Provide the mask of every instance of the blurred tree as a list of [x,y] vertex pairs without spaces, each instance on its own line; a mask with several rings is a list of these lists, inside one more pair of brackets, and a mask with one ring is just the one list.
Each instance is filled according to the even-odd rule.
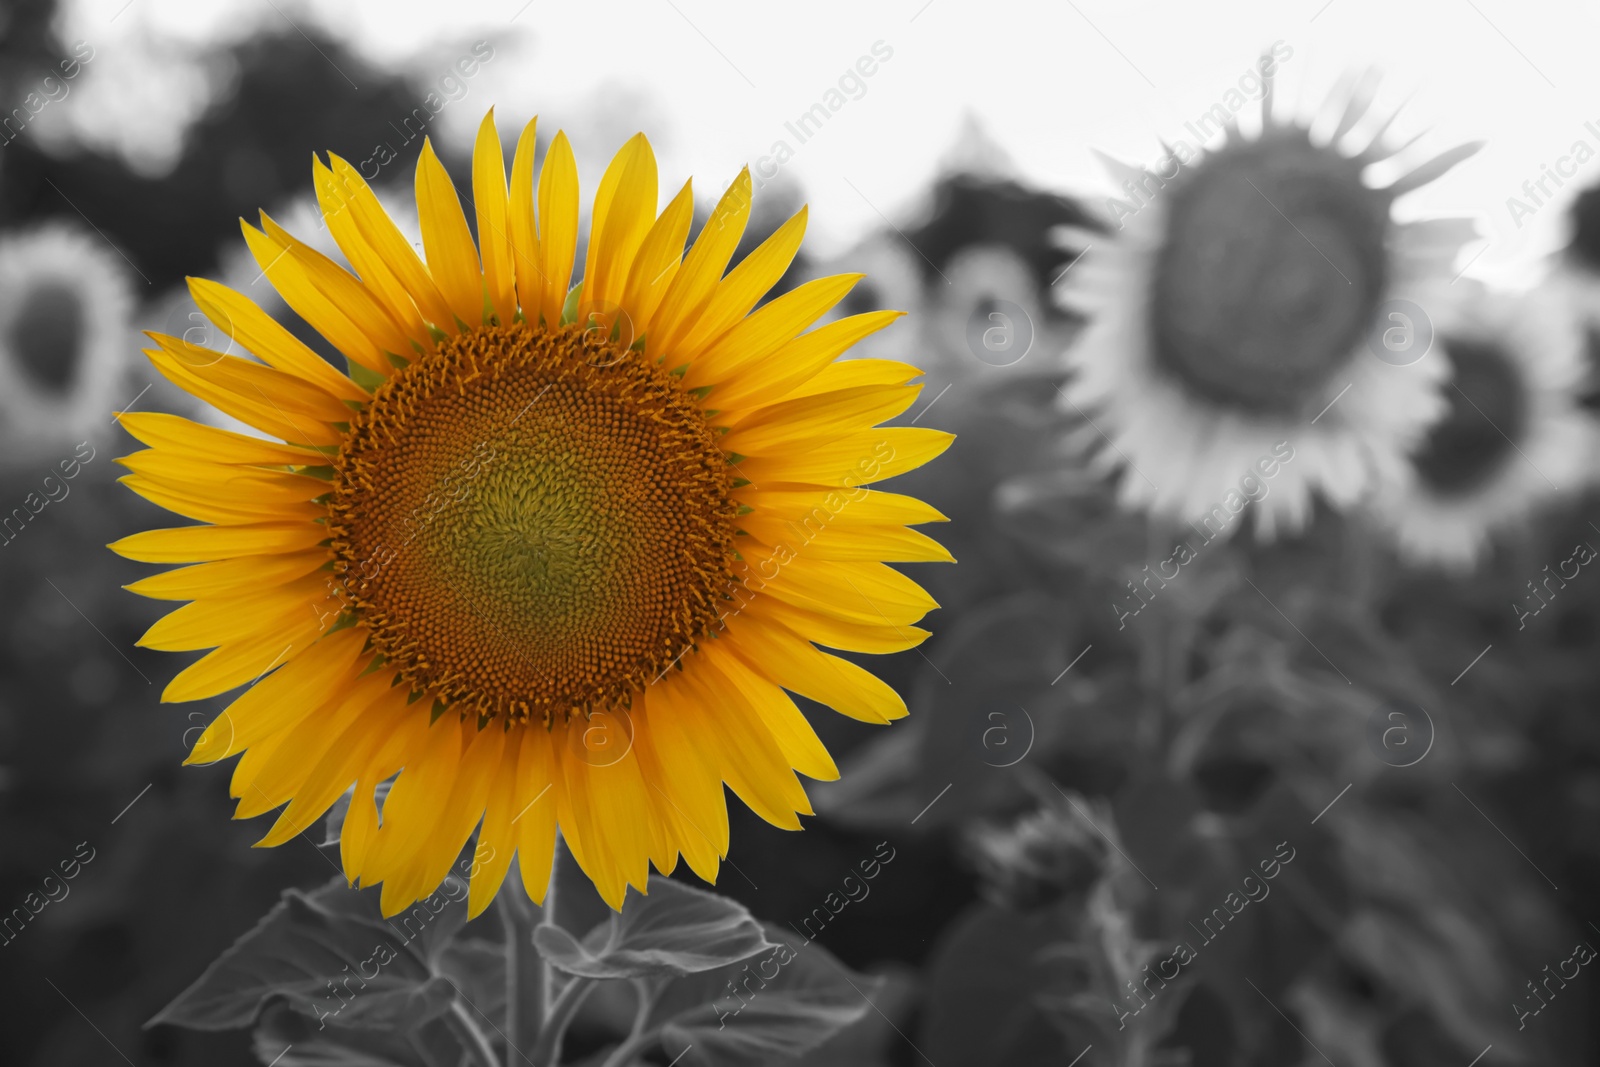
[[[426,94],[403,74],[371,67],[340,43],[312,31],[310,38],[288,28],[280,34],[250,38],[225,53],[238,70],[226,94],[213,102],[188,133],[182,155],[170,174],[156,178],[138,175],[117,155],[80,146],[54,156],[25,133],[4,149],[4,180],[0,184],[0,225],[13,226],[47,217],[86,218],[128,255],[156,291],[213,267],[222,242],[238,239],[238,218],[254,220],[258,209],[309,189],[310,155],[328,148],[359,160],[418,108]],[[38,67],[51,62],[62,46],[52,36],[40,42]]]

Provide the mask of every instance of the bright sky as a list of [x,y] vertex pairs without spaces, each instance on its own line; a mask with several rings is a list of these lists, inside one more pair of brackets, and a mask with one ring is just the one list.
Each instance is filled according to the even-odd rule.
[[[65,36],[95,45],[94,72],[137,71],[145,90],[99,93],[84,79],[75,124],[160,154],[164,130],[193,109],[195,74],[171,55],[156,70],[146,57],[165,38],[201,47],[273,21],[326,27],[375,60],[444,71],[476,39],[492,41],[497,54],[440,119],[445,136],[467,137],[482,109],[494,103],[507,136],[534,111],[568,123],[591,189],[606,155],[636,126],[651,134],[663,159],[663,189],[693,172],[706,195],[722,188],[742,163],[755,163],[782,138],[795,152],[782,173],[799,181],[812,208],[812,240],[833,249],[904,211],[952,149],[967,114],[976,117],[1027,180],[1064,191],[1106,194],[1091,147],[1143,162],[1237,84],[1261,50],[1280,40],[1294,53],[1280,67],[1283,100],[1321,101],[1343,73],[1376,62],[1387,74],[1377,110],[1411,99],[1395,128],[1403,136],[1429,131],[1405,158],[1414,164],[1466,140],[1487,140],[1486,148],[1451,175],[1402,202],[1403,214],[1471,213],[1490,242],[1467,250],[1473,276],[1508,274],[1563,241],[1562,212],[1577,188],[1600,180],[1599,153],[1538,206],[1521,189],[1564,162],[1579,140],[1600,153],[1600,67],[1591,57],[1600,19],[1575,0],[1533,16],[1515,0],[1145,0],[1073,0],[1062,4],[1030,0],[810,0],[802,5],[756,5],[736,0],[633,0],[627,3],[553,3],[548,0],[343,0],[318,4],[271,0],[70,0]],[[784,126],[827,95],[877,42],[881,61],[823,128],[803,144]],[[1516,226],[1505,202],[1513,195],[1537,210]]]

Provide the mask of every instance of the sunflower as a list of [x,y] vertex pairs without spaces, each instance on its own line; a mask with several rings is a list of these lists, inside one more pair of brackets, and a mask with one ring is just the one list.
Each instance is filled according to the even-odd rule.
[[1401,554],[1411,561],[1464,570],[1474,564],[1496,530],[1526,522],[1537,508],[1558,495],[1580,490],[1597,443],[1595,430],[1578,403],[1585,372],[1584,327],[1562,305],[1562,294],[1554,288],[1511,297],[1473,284],[1463,295],[1442,329],[1440,345],[1453,372],[1444,394],[1450,409],[1419,444],[1398,479],[1383,486],[1374,502],[1376,516],[1392,531]]
[[148,597],[189,601],[154,625],[140,643],[163,651],[214,649],[174,677],[162,699],[196,701],[248,685],[199,738],[187,762],[204,764],[242,753],[231,780],[241,819],[286,806],[260,845],[288,841],[349,792],[339,849],[350,881],[382,885],[381,908],[392,915],[437,887],[477,829],[469,907],[477,915],[498,892],[515,854],[528,896],[544,900],[557,833],[611,906],[679,859],[710,882],[729,843],[723,784],[770,823],[793,830],[811,809],[796,773],[831,780],[838,770],[788,692],[875,724],[905,715],[902,699],[869,672],[816,647],[882,654],[918,645],[931,598],[886,562],[950,558],[911,526],[943,518],[918,500],[862,487],[921,465],[947,448],[949,435],[921,428],[874,428],[915,401],[917,368],[890,361],[838,361],[849,346],[897,318],[884,310],[806,330],[860,280],[858,274],[818,279],[753,309],[795,257],[807,219],[804,208],[725,274],[750,212],[751,177],[741,172],[684,253],[694,202],[687,182],[658,216],[657,163],[643,134],[620,149],[598,184],[581,284],[569,289],[579,234],[579,190],[572,146],[558,132],[535,181],[535,123],[521,133],[508,180],[491,110],[478,131],[471,180],[478,241],[433,147],[425,144],[414,176],[425,259],[401,236],[355,168],[335,155],[312,165],[325,222],[354,273],[298,241],[269,218],[242,228],[251,252],[286,302],[348,360],[349,374],[334,369],[246,298],[204,279],[190,282],[195,302],[250,360],[156,334],[147,356],[172,381],[275,440],[247,436],[161,414],[126,414],[122,424],[149,448],[123,459],[131,489],[201,524],[136,533],[111,547],[134,560],[187,564],[130,586]]
[[[1105,222],[1111,236],[1081,233],[1084,257],[1057,294],[1062,303],[1092,319],[1067,354],[1076,376],[1063,393],[1065,404],[1091,417],[1104,437],[1098,461],[1105,470],[1120,470],[1120,494],[1124,504],[1185,522],[1204,517],[1283,442],[1295,450],[1254,512],[1259,533],[1303,526],[1316,493],[1347,507],[1402,464],[1405,452],[1443,408],[1437,393],[1441,367],[1426,356],[1426,312],[1474,225],[1463,218],[1398,223],[1390,210],[1395,199],[1435,179],[1479,146],[1467,144],[1439,155],[1382,188],[1368,184],[1367,169],[1399,152],[1385,137],[1393,115],[1373,132],[1362,127],[1377,88],[1370,75],[1356,84],[1324,135],[1312,132],[1317,121],[1285,121],[1274,115],[1270,77],[1263,95],[1259,133],[1246,137],[1233,122],[1215,151],[1176,147],[1155,167],[1143,170],[1103,157],[1126,199],[1108,203]],[[1405,330],[1403,359],[1381,343]]]
[[0,417],[5,456],[11,460],[31,458],[43,450],[106,434],[112,422],[106,414],[129,385],[127,378],[132,301],[124,263],[98,239],[70,226],[54,223],[0,239]]

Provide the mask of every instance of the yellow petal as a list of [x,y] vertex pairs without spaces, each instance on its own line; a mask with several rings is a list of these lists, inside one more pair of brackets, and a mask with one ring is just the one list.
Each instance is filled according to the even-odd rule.
[[358,276],[403,332],[413,347],[425,352],[433,350],[434,343],[423,314],[396,269],[362,232],[351,202],[360,193],[330,167],[313,157],[313,181],[325,225]]
[[813,779],[829,781],[839,779],[838,768],[809,722],[781,687],[750,667],[721,642],[713,641],[702,647],[699,654],[737,688],[770,732],[790,766]]
[[[315,446],[340,444],[344,435],[322,416],[328,412],[311,414],[291,403],[285,406],[282,385],[288,382],[309,389],[303,382],[265,366],[178,343],[169,350],[175,339],[164,339],[157,335],[156,340],[164,346],[161,350],[143,350],[157,370],[176,385],[214,407],[262,431],[290,442]],[[349,416],[348,409],[339,418],[341,422]]]
[[542,294],[537,315],[525,303],[524,314],[532,323],[541,318],[552,327],[559,322],[572,272],[579,227],[579,183],[575,159],[565,133],[559,131],[547,151],[540,178],[538,198],[538,249]]
[[687,361],[688,356],[680,356],[680,346],[697,324],[698,318],[711,300],[744,231],[751,210],[751,179],[746,168],[723,195],[707,220],[664,297],[652,321],[646,350],[671,370]]
[[722,441],[725,451],[747,455],[768,455],[792,448],[809,449],[812,442],[836,437],[841,429],[870,427],[893,418],[908,409],[922,390],[920,386],[868,386],[779,402],[757,410],[740,421]]
[[[755,513],[740,517],[739,524],[749,530],[751,523],[783,524],[801,538],[814,536],[825,528],[910,525],[947,521],[946,516],[930,505],[912,496],[865,489],[846,490],[762,490],[747,486],[734,493],[740,503],[753,509]],[[769,537],[761,537],[768,544],[777,543]]]
[[357,660],[367,633],[359,628],[349,628],[329,634],[283,662],[230,704],[199,736],[184,764],[209,764],[236,754],[296,724],[330,701],[342,699],[348,684],[354,681]]
[[366,401],[368,393],[305,345],[251,300],[221,284],[203,278],[188,278],[190,295],[205,316],[237,344],[273,367],[296,376],[323,389],[340,400]]
[[266,521],[296,519],[311,522],[326,515],[326,507],[307,501],[295,504],[263,502],[242,497],[226,501],[202,489],[180,488],[144,476],[131,474],[119,479],[121,483],[153,503],[177,514],[202,521],[227,525],[254,524]]
[[697,318],[687,336],[674,350],[674,357],[683,360],[693,360],[709,345],[746,317],[757,303],[782,277],[791,265],[803,239],[808,215],[806,208],[802,208],[753,251],[718,283],[712,298]]
[[954,435],[941,431],[915,427],[889,427],[844,434],[832,440],[816,440],[804,449],[784,451],[739,461],[736,467],[737,474],[757,486],[795,483],[853,487],[891,478],[921,466],[944,452],[954,439]]
[[545,286],[540,257],[538,231],[535,219],[534,167],[537,144],[535,118],[527,123],[518,140],[513,160],[509,192],[508,217],[510,247],[512,251],[516,293],[524,318],[531,324],[538,325]]
[[121,465],[135,473],[172,488],[193,490],[203,494],[214,494],[221,501],[239,500],[270,510],[271,505],[307,502],[326,493],[330,487],[326,481],[301,474],[224,464],[158,449],[145,449],[116,460]]
[[511,234],[508,219],[508,196],[503,151],[494,120],[494,111],[491,107],[480,124],[473,152],[473,194],[484,281],[490,303],[497,319],[502,325],[509,325],[514,319],[517,308]]
[[519,814],[514,804],[518,795],[517,763],[522,744],[522,731],[533,727],[512,727],[508,741],[503,747],[500,760],[493,772],[469,884],[469,918],[477,918],[500,891],[516,849],[516,830],[511,820]]
[[123,587],[130,591],[149,598],[163,600],[192,600],[202,597],[215,598],[250,590],[280,586],[317,570],[327,564],[330,557],[324,549],[278,555],[255,555],[183,567],[147,577]]
[[648,332],[656,309],[669,288],[681,262],[694,208],[691,183],[687,181],[651,227],[640,247],[630,271],[622,303],[631,319],[633,337],[638,338]]
[[914,625],[895,625],[884,619],[868,621],[843,617],[831,611],[798,605],[774,597],[765,599],[751,611],[781,623],[796,633],[819,645],[841,651],[874,654],[887,654],[904,651],[919,646],[931,633]]
[[316,729],[298,728],[281,734],[274,745],[272,755],[249,773],[244,773],[244,761],[236,768],[233,789],[239,800],[234,817],[240,819],[255,817],[289,802],[325,756],[336,748],[347,748],[351,742],[342,735],[366,714],[375,700],[387,690],[380,679],[369,677],[350,687],[339,701],[325,705],[319,714]]
[[411,243],[388,216],[381,204],[354,167],[341,158],[330,153],[329,158],[345,203],[355,222],[360,234],[404,287],[425,319],[441,330],[450,330],[453,326],[453,318],[447,302]]
[[801,829],[797,813],[812,813],[804,791],[778,746],[741,693],[714,668],[701,661],[687,665],[682,682],[701,699],[690,704],[690,724],[704,750],[718,758],[721,776],[746,805],[773,825],[792,830]]
[[716,856],[726,856],[729,842],[728,816],[717,763],[699,748],[689,727],[691,711],[686,710],[695,698],[682,683],[681,673],[673,671],[646,688],[643,708],[635,711],[635,745],[641,749],[649,779],[661,784],[662,795],[685,829],[679,835],[684,854],[698,873],[702,869],[696,853],[706,849]]
[[[338,268],[319,278],[313,276],[309,267],[316,262],[314,256],[296,256],[292,239],[276,225],[269,225],[264,232],[241,221],[242,232],[257,263],[287,304],[347,358],[379,373],[386,373],[392,366],[378,340],[333,296],[323,288],[342,290],[335,279],[343,271]],[[377,329],[371,320],[364,324],[387,336],[398,331],[391,322],[385,329]],[[357,282],[346,274],[346,278],[359,287]],[[263,213],[263,224],[271,222]]]
[[811,326],[849,293],[864,275],[844,274],[809,281],[778,297],[736,324],[698,356],[685,374],[685,387],[697,388],[722,382],[747,366],[759,366],[771,359],[778,350]]
[[[781,599],[800,606],[866,622],[886,621],[894,625],[912,625],[939,604],[911,578],[880,562],[835,562],[818,560],[796,552],[781,567],[780,580],[752,581],[748,573],[744,577],[747,588],[759,590],[760,595]],[[758,548],[745,559],[754,562],[756,575],[775,573],[772,566],[780,560],[766,561]]]
[[[634,748],[650,797],[654,820],[669,837],[668,845],[681,853],[693,872],[711,883],[717,882],[717,866],[727,845],[724,841],[721,852],[708,831],[699,829],[699,825],[717,825],[717,814],[707,811],[697,819],[688,813],[688,803],[671,790],[676,789],[659,751],[659,737],[654,734],[654,724],[644,712],[646,705],[655,703],[650,694],[666,685],[663,680],[647,690],[645,701],[635,701],[633,714],[635,723]],[[712,802],[722,806],[722,782],[706,780],[715,792]],[[675,864],[669,858],[664,865],[660,860],[655,864],[662,873],[670,872]],[[700,768],[689,769],[679,763],[680,773],[703,774]],[[719,821],[725,826],[728,816],[724,807]]]
[[790,399],[870,385],[898,385],[908,383],[924,374],[921,368],[903,362],[875,359],[850,359],[828,364],[808,380],[788,391],[783,398]]
[[707,404],[725,411],[770,402],[792,394],[861,339],[893,323],[902,313],[894,311],[878,311],[839,319],[793,339],[776,350],[771,357],[756,363],[747,363],[716,386]]
[[126,558],[149,563],[184,563],[231,559],[247,556],[297,552],[317,547],[328,538],[327,530],[319,524],[294,522],[269,522],[256,524],[228,526],[200,525],[142,531],[114,542],[108,547]]
[[655,217],[658,194],[656,161],[648,141],[642,133],[634,135],[616,154],[602,177],[594,201],[581,304],[608,317],[624,298],[628,271]]
[[287,585],[241,597],[196,601],[173,610],[151,626],[137,642],[138,646],[164,651],[194,651],[231,643],[267,638],[282,624],[301,614],[314,610],[314,602],[327,594],[322,576],[311,576]]
[[871,723],[887,723],[908,714],[903,701],[893,689],[866,669],[815,649],[810,643],[777,622],[748,614],[733,620],[723,639],[731,642],[728,647],[753,667],[793,693],[812,699],[852,718]]
[[288,660],[314,643],[323,633],[326,625],[308,610],[304,621],[285,626],[282,630],[259,639],[222,646],[209,653],[174,677],[162,694],[162,702],[182,702],[216,696],[252,681],[279,664]]
[[836,525],[812,530],[776,521],[763,521],[754,515],[740,519],[741,526],[751,538],[765,546],[783,546],[817,561],[955,562],[947,549],[927,535],[899,526]]
[[484,295],[479,257],[453,184],[431,146],[431,141],[426,137],[415,173],[415,193],[428,268],[459,322],[466,327],[479,326],[483,320]]
[[393,732],[396,709],[392,696],[381,692],[351,720],[295,789],[292,797],[272,828],[254,847],[275,847],[304,832],[323,817],[336,800],[357,781],[364,765]]
[[524,890],[534,902],[543,904],[548,887],[552,868],[558,823],[558,805],[564,790],[552,751],[551,734],[536,723],[523,727],[517,772],[519,780],[516,801],[517,811],[510,819],[516,835],[520,874]]
[[180,416],[159,412],[129,412],[120,416],[118,424],[141,442],[169,453],[195,459],[204,459],[216,463],[261,466],[297,466],[326,464],[327,456],[322,452],[279,443],[194,422]]
[[[463,744],[462,725],[454,715],[443,715],[429,727],[421,742],[413,747],[384,804],[382,824],[364,870],[364,877],[384,882],[380,905],[386,918],[417,900],[416,887],[421,884],[420,870],[426,863],[427,839],[442,818],[441,802],[448,796],[460,771]],[[421,700],[410,709],[421,716],[429,713]]]

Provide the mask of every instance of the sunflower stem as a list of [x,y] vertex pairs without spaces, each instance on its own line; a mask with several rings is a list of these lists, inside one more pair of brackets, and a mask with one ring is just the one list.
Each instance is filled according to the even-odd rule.
[[[559,919],[556,906],[559,886],[564,868],[574,862],[570,850],[558,826],[552,851],[551,868],[546,894],[541,910],[541,922],[558,925]],[[556,996],[557,974],[548,963],[544,963],[542,978],[542,999],[540,1006],[542,1020],[548,1020],[552,1013]]]
[[597,983],[595,979],[578,976],[571,976],[554,1000],[534,1048],[533,1063],[536,1067],[555,1067],[559,1064],[565,1031],[588,995]]
[[[1172,603],[1163,603],[1150,617],[1141,629],[1138,666],[1142,698],[1142,713],[1138,726],[1138,736],[1141,747],[1148,752],[1157,750],[1163,737],[1168,699],[1170,625],[1167,617],[1172,609]],[[1152,559],[1163,559],[1167,555],[1163,548],[1170,537],[1169,523],[1151,514],[1146,522],[1146,557]]]
[[[528,1057],[538,1038],[545,1012],[545,967],[534,947],[532,935],[535,924],[534,908],[520,885],[514,884],[498,893],[496,900],[505,935],[506,1027],[506,1059],[511,1064],[533,1062]],[[515,859],[507,880],[515,883],[519,878]]]
[[629,1034],[606,1058],[600,1067],[628,1067],[640,1053],[658,1041],[660,1036],[659,1030],[647,1029],[655,999],[654,992],[645,981],[636,979],[631,982],[638,998],[634,1020]]
[[460,1001],[451,1002],[450,1010],[445,1016],[445,1022],[460,1042],[471,1062],[481,1067],[501,1067],[501,1062],[487,1036]]

